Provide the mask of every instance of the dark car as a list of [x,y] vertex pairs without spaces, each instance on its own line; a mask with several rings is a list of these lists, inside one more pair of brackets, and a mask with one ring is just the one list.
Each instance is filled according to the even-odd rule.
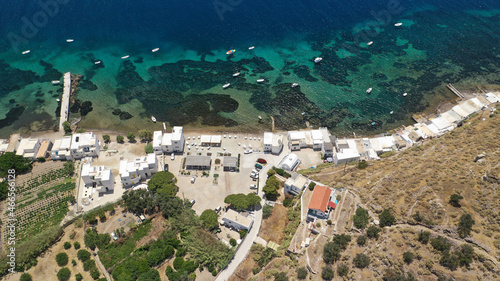
[[164,171],[167,171],[168,173],[169,166],[170,165],[166,164],[164,166]]
[[262,164],[266,164],[268,162],[264,159],[260,158],[257,160],[257,162]]
[[255,168],[260,169],[262,169],[262,165],[258,164],[255,164]]

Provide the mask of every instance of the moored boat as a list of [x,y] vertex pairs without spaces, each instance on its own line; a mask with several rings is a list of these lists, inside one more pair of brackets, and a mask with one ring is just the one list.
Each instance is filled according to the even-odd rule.
[[371,93],[373,89],[371,88],[369,88],[365,91],[369,94]]
[[252,46],[247,49],[252,50],[256,47]]
[[369,46],[373,44],[373,41],[371,41],[366,44]]
[[156,48],[152,49],[152,52],[156,52],[159,51],[159,48]]
[[129,55],[124,55],[126,56],[122,56],[121,59],[126,59],[130,57]]
[[399,22],[394,25],[394,26],[398,27],[403,25],[403,23]]
[[151,120],[155,123],[157,122],[157,119],[153,116],[151,116]]
[[258,78],[257,83],[262,83],[266,80],[264,79],[259,79]]
[[238,73],[234,73],[232,76],[234,77],[238,77],[240,74],[240,72],[236,72]]
[[408,95],[408,93],[404,93],[403,95],[404,97]]
[[314,60],[315,63],[318,63],[322,61],[322,58],[320,57],[316,57]]
[[30,53],[30,50],[26,50],[21,53],[24,55]]
[[96,65],[101,63],[101,61],[99,60],[93,63]]
[[65,41],[69,43],[74,42],[74,39],[68,39]]
[[232,50],[228,50],[226,53],[226,55],[230,55],[235,53],[236,50],[234,49],[230,49]]
[[54,85],[56,85],[60,83],[60,80],[53,80],[50,82]]
[[290,86],[293,88],[297,87],[298,86],[300,85],[298,83],[294,83]]
[[228,83],[222,86],[224,90],[225,89],[228,88],[230,85],[230,83]]

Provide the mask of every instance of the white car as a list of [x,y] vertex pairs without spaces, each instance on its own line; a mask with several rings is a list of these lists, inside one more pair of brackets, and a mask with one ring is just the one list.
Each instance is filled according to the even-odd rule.
[[250,189],[257,189],[257,185],[253,184],[251,186],[250,184]]
[[249,154],[253,152],[252,150],[247,150],[243,153],[245,154]]
[[196,177],[193,176],[191,179],[191,182],[192,184],[196,182],[195,181]]
[[256,174],[252,172],[250,175],[251,178],[253,178],[257,175]]
[[171,155],[171,160],[175,160],[175,155],[173,152]]

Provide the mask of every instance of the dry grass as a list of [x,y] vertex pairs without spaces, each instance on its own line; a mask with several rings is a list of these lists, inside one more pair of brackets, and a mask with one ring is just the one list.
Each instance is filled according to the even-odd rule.
[[268,219],[263,220],[259,236],[268,242],[272,241],[278,244],[281,242],[285,235],[284,230],[288,222],[287,213],[287,209],[280,204],[275,204],[272,214]]

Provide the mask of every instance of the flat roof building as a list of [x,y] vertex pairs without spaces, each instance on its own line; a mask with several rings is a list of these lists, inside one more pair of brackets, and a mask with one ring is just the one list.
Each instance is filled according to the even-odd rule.
[[247,217],[243,216],[235,211],[231,209],[229,209],[224,216],[222,220],[225,225],[232,228],[236,229],[237,231],[244,230],[250,230],[251,227],[253,223],[253,220],[252,220]]
[[155,154],[153,153],[148,154],[148,155],[135,158],[134,160],[124,160],[120,161],[120,167],[119,171],[122,184],[125,187],[139,183],[143,179],[150,177],[158,171],[158,162]]
[[154,131],[153,136],[153,140],[152,144],[155,154],[161,154],[162,152],[162,146],[163,132],[161,131]]
[[37,153],[36,158],[46,158],[49,156],[49,152],[52,148],[52,142],[49,140],[42,140],[40,148]]
[[54,160],[65,160],[70,161],[72,160],[71,145],[71,141],[72,137],[70,136],[66,136],[60,139],[56,139],[53,145],[51,153],[51,158]]
[[35,160],[41,145],[41,143],[39,139],[31,138],[23,138],[19,143],[16,149],[16,154],[32,160]]
[[292,173],[292,176],[285,181],[284,188],[285,186],[284,191],[290,193],[294,195],[298,195],[307,185],[310,182],[307,178],[300,174],[294,173]]
[[73,134],[71,140],[71,154],[73,159],[80,159],[86,157],[98,157],[100,146],[100,142],[94,133],[90,132],[86,133],[81,133]]
[[224,171],[237,171],[238,167],[237,165],[238,159],[237,157],[224,156],[223,159],[223,167]]
[[283,169],[288,171],[292,171],[296,169],[297,167],[301,162],[297,155],[293,153],[286,155],[279,163],[277,166],[278,168]]
[[96,192],[102,193],[110,191],[114,189],[114,176],[111,170],[104,166],[94,166],[89,163],[87,163],[82,166],[81,178],[84,181],[85,187],[92,187]]
[[207,156],[195,155],[189,155],[191,156],[186,156],[185,163],[185,169],[190,170],[210,170],[211,166],[211,157]]

